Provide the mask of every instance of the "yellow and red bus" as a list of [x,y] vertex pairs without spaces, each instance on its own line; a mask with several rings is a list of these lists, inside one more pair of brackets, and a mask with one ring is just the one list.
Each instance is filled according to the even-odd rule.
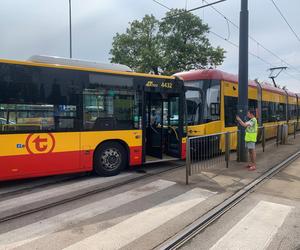
[[132,166],[155,162],[185,158],[184,111],[184,83],[176,77],[160,76],[130,72],[130,68],[120,65],[108,65],[84,61],[52,57],[36,56],[26,61],[0,60],[0,180],[6,180],[78,172],[93,171],[100,175],[108,176],[117,174],[128,165]]
[[[188,136],[193,136],[204,135],[237,130],[236,118],[238,101],[238,76],[214,69],[207,69],[203,70],[194,70],[175,74],[183,80],[186,87],[187,120],[188,128]],[[257,110],[256,114],[260,126],[264,125],[267,127],[266,132],[266,138],[274,137],[276,129],[271,125],[289,123],[289,132],[292,133],[295,128],[294,123],[299,121],[299,95],[273,86],[266,83],[259,83],[255,81],[249,81],[248,86],[248,108]],[[233,142],[232,148],[236,148],[236,142]]]

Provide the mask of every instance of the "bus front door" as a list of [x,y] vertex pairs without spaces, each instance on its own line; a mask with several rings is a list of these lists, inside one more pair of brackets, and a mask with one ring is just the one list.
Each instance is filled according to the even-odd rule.
[[180,129],[179,108],[179,97],[177,96],[168,96],[167,100],[164,100],[163,104],[164,108],[163,122],[164,126],[164,138],[165,138],[164,142],[165,146],[164,146],[166,155],[174,157],[179,158],[180,154],[181,136]]
[[158,93],[146,93],[146,135],[145,141],[146,147],[146,160],[147,162],[149,158],[153,157],[157,158],[162,159],[162,149],[163,123],[162,125],[163,117],[163,104],[161,95]]
[[180,96],[172,94],[146,93],[145,100],[146,105],[145,110],[145,123],[146,127],[145,138],[144,142],[146,147],[145,151],[146,155],[146,162],[172,159],[176,158],[180,158],[181,149],[182,127],[183,119],[180,119]]

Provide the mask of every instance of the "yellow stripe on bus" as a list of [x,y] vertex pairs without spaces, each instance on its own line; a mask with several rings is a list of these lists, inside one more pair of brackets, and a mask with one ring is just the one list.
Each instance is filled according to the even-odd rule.
[[104,131],[98,132],[94,131],[88,132],[68,132],[52,133],[48,134],[46,133],[24,134],[12,134],[0,135],[0,156],[8,156],[32,154],[40,154],[54,152],[64,152],[84,150],[93,150],[102,142],[106,140],[121,140],[130,147],[137,146],[142,146],[142,130],[123,130],[121,131]]

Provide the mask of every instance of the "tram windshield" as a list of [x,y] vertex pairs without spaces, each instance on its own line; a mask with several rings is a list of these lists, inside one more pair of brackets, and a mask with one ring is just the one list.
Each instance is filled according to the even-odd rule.
[[196,80],[194,81],[186,81],[185,85],[187,88],[186,94],[187,110],[187,119],[188,125],[196,125],[218,120],[220,119],[220,80]]

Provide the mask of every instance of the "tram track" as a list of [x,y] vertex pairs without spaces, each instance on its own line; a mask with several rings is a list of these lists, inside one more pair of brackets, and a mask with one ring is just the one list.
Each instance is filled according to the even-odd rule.
[[156,172],[144,173],[143,170],[141,175],[115,183],[103,187],[99,187],[92,190],[88,190],[88,191],[83,193],[72,195],[74,196],[69,197],[53,202],[33,208],[29,208],[25,210],[6,216],[4,216],[0,217],[0,224],[6,222],[14,220],[22,217],[28,215],[32,214],[51,208],[71,202],[85,198],[92,195],[100,193],[120,187],[129,184],[158,175],[164,173],[174,170],[184,166],[186,164],[174,163],[176,162],[171,162],[173,167],[169,167],[165,169],[160,170]]
[[[80,180],[88,177],[91,174],[88,172],[86,173],[76,174],[74,177],[74,173],[72,176],[56,180],[50,180],[47,182],[42,183],[26,187],[18,189],[19,188],[16,188],[13,190],[5,192],[1,192],[0,194],[1,198],[0,201],[4,198],[9,198],[12,196],[22,194],[28,192],[33,191],[38,188],[46,188],[62,183],[67,183],[76,180]],[[26,182],[25,184],[22,185],[26,185]]]
[[299,150],[280,163],[274,166],[263,174],[241,189],[221,203],[206,213],[191,224],[178,233],[153,249],[158,250],[171,250],[178,249],[193,238],[202,231],[213,223],[228,211],[239,203],[245,198],[259,186],[285,168],[295,160],[300,157],[300,150]]

